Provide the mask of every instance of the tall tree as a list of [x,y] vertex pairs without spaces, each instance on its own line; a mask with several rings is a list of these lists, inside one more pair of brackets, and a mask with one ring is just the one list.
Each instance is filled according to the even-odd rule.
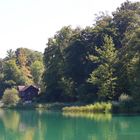
[[140,2],[135,2],[133,3],[129,1],[126,1],[118,8],[117,9],[113,14],[113,21],[118,31],[118,39],[120,43],[122,48],[121,47],[118,54],[117,71],[118,78],[117,83],[117,89],[120,94],[122,93],[131,94],[130,88],[129,77],[128,78],[129,72],[128,73],[129,65],[129,60],[128,55],[129,57],[131,56],[127,54],[133,54],[129,52],[128,51],[130,47],[127,47],[130,45],[128,45],[132,37],[133,39],[134,37],[134,35],[137,29],[140,25],[140,6]]
[[98,94],[99,98],[106,99],[106,98],[111,99],[115,96],[115,90],[116,82],[115,82],[117,78],[114,74],[115,70],[114,67],[114,63],[116,59],[117,55],[117,52],[115,48],[112,40],[111,37],[105,36],[104,41],[104,46],[103,46],[100,48],[96,48],[97,56],[95,56],[91,55],[90,58],[92,61],[98,63],[99,65],[90,75],[90,79],[89,77],[88,82],[98,86],[99,90],[98,89]]
[[44,59],[45,69],[43,76],[43,79],[46,90],[49,100],[56,100],[61,101],[65,98],[63,96],[64,91],[62,85],[64,85],[65,84],[61,84],[66,80],[63,80],[64,76],[64,67],[65,59],[64,52],[65,48],[67,48],[69,44],[71,36],[73,35],[73,30],[68,26],[69,27],[64,27],[58,32],[56,34],[53,38],[50,38],[47,45],[49,46],[45,49],[44,55]]
[[139,74],[140,68],[140,48],[139,50],[140,44],[140,28],[136,30],[131,37],[131,38],[127,44],[126,49],[125,55],[123,56],[125,60],[125,62],[123,66],[124,66],[127,71],[128,82],[129,86],[128,88],[129,92],[128,94],[129,94],[136,99],[136,100],[140,98],[140,72]]
[[20,70],[24,76],[25,80],[26,78],[26,83],[29,84],[31,84],[33,80],[32,81],[31,69],[30,71],[30,66],[27,65],[28,59],[27,61],[27,56],[25,52],[25,49],[23,48],[18,48],[16,51],[16,62],[17,64],[20,68]]

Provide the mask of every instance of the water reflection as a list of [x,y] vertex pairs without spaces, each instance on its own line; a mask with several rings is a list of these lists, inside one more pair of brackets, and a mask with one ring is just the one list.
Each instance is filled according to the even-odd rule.
[[62,113],[64,114],[52,112],[38,111],[24,111],[0,110],[0,140],[122,140],[126,139],[129,140],[139,140],[140,136],[139,129],[140,131],[140,116],[124,116],[120,115],[116,116],[112,116],[111,114],[93,114],[75,113],[77,114],[69,113]]
[[38,112],[32,111],[13,111],[9,110],[3,111],[5,110],[0,110],[0,140],[44,140],[44,137],[42,135],[43,131],[45,134],[46,130],[46,126],[43,126],[43,123],[39,123],[41,122],[39,118],[40,118]]
[[73,113],[69,112],[71,113],[67,112],[63,112],[63,116],[68,117],[77,118],[75,117],[82,118],[86,118],[91,120],[100,121],[110,121],[112,118],[112,114],[107,113],[109,114],[100,114],[96,113],[98,114],[88,113],[83,113],[79,112],[77,113]]

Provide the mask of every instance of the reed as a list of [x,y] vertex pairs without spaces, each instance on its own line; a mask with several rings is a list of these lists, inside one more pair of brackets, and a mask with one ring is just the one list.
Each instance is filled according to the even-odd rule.
[[102,113],[111,112],[112,108],[112,104],[110,103],[100,102],[102,103],[96,102],[98,103],[83,106],[77,106],[65,107],[62,109],[64,113],[65,112],[89,112],[98,113]]

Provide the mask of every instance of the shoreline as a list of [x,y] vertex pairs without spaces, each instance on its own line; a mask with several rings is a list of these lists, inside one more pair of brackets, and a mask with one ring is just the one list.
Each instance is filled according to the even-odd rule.
[[86,113],[84,114],[91,113],[100,113],[107,114],[105,113],[118,114],[140,114],[140,111],[134,110],[129,108],[129,111],[128,108],[122,108],[121,105],[115,106],[110,103],[102,102],[103,103],[98,103],[98,102],[93,104],[75,103],[63,103],[55,102],[53,103],[35,103],[25,104],[21,103],[16,105],[0,105],[0,108],[3,109],[21,110],[36,110],[53,111],[58,111],[68,113]]

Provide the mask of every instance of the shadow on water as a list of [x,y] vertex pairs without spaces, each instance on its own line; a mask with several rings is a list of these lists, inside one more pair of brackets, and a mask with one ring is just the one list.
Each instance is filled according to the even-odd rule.
[[140,136],[140,116],[124,116],[118,115],[120,116],[116,116],[109,114],[99,114],[71,113],[65,113],[47,112],[39,110],[40,111],[26,111],[0,110],[0,140],[125,140],[123,139],[132,140],[139,140]]

